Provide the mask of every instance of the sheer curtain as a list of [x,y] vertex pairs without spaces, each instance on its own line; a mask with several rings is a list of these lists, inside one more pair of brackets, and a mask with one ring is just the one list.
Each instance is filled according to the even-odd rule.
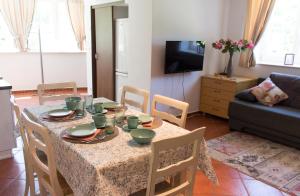
[[[275,0],[248,0],[248,11],[244,33],[244,37],[243,38],[247,40],[250,40],[256,45],[259,41],[264,31],[274,6],[275,2]],[[254,67],[256,63],[254,57],[253,52],[252,50],[248,50],[242,53],[241,52],[240,61],[240,66],[245,67]]]
[[35,5],[36,1],[34,0],[1,0],[0,3],[0,9],[3,16],[8,26],[10,31],[14,38],[16,46],[20,51],[27,51],[28,47],[28,38],[30,31],[33,17],[35,9]]
[[84,50],[85,32],[84,27],[84,7],[83,0],[67,0],[68,8],[71,21],[74,33],[80,50]]
[[286,54],[295,54],[295,59],[294,66],[300,66],[300,0],[277,0],[273,10],[272,15],[269,21],[265,31],[262,37],[254,50],[255,58],[258,64],[284,65],[285,57]]

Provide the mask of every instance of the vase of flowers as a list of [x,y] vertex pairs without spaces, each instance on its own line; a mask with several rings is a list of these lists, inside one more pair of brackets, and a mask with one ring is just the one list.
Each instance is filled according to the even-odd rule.
[[254,46],[254,44],[250,41],[243,39],[237,41],[229,40],[231,39],[223,40],[225,39],[220,39],[212,44],[213,48],[214,48],[221,51],[223,53],[229,53],[229,59],[228,64],[224,71],[225,74],[226,72],[227,77],[231,77],[232,75],[232,58],[235,52],[242,52],[246,50],[247,49],[252,49]]

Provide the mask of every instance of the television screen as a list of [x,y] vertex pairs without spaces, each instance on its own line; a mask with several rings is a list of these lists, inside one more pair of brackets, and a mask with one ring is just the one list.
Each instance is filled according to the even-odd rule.
[[202,41],[166,41],[165,62],[165,74],[172,73],[188,72],[195,71],[199,71],[203,70],[203,64],[205,47],[205,43]]

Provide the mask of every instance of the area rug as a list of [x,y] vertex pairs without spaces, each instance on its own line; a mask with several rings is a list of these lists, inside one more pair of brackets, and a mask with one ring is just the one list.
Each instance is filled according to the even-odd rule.
[[254,136],[245,133],[237,132],[232,132],[223,136],[207,141],[209,153],[211,157],[224,163],[250,176],[267,183],[279,189],[296,195],[300,195],[300,151],[293,148],[288,147]]

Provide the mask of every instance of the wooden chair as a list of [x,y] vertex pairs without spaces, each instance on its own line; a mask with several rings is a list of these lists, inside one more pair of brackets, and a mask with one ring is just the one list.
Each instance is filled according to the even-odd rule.
[[[27,113],[22,112],[21,116],[21,120],[27,133],[29,144],[29,150],[32,160],[34,170],[37,174],[39,183],[41,196],[46,196],[48,191],[52,196],[60,196],[72,194],[72,191],[63,177],[57,171],[53,148],[50,136],[47,128],[31,120],[26,114]],[[42,152],[48,158],[46,163],[41,160],[36,152]]]
[[[137,88],[129,86],[123,86],[123,88],[121,98],[121,103],[122,105],[126,105],[126,104],[134,107],[139,109],[144,113],[148,112],[147,111],[149,96],[149,91],[142,89]],[[131,99],[127,98],[126,99],[126,94],[129,93],[137,95],[143,97],[143,99],[142,103],[140,103]]]
[[[191,196],[193,192],[193,188],[194,184],[195,176],[198,160],[200,147],[200,143],[203,136],[206,128],[203,127],[195,130],[190,133],[189,134],[177,137],[153,142],[151,148],[152,146],[152,153],[150,163],[150,170],[148,180],[148,184],[147,189],[146,196],[151,196],[155,195],[155,188],[156,180],[159,179],[176,174],[179,172],[185,174],[181,179],[179,186],[173,186],[169,188],[165,191],[158,194],[156,194],[160,196],[179,195],[179,194],[184,195]],[[160,164],[159,160],[159,156],[160,152],[172,149],[176,149],[183,146],[187,146],[192,144],[192,152],[191,156],[183,160],[163,168],[159,168]]]
[[26,178],[25,191],[24,196],[28,196],[28,192],[30,191],[30,196],[34,196],[36,194],[35,193],[34,172],[30,154],[29,149],[28,138],[21,121],[21,115],[19,106],[16,103],[13,97],[11,97],[11,100],[10,100],[14,110],[16,117],[17,123],[20,133],[23,143],[23,153],[25,165]]
[[[77,94],[77,87],[75,82],[64,82],[66,83],[61,83],[43,84],[39,84],[37,87],[38,94],[39,98],[39,102],[41,106],[42,105],[47,101],[63,100],[65,98],[71,96],[76,96]],[[55,95],[47,93],[47,91],[53,90],[57,90],[60,89],[72,89],[72,94],[61,94]]]
[[[187,115],[189,104],[185,102],[179,101],[178,100],[163,96],[159,95],[155,95],[153,98],[151,109],[151,115],[154,116],[162,118],[164,120],[166,120],[179,126],[183,128],[185,127]],[[157,105],[158,103],[172,107],[182,111],[180,118],[178,118],[174,115],[166,112],[158,111],[157,109]]]

